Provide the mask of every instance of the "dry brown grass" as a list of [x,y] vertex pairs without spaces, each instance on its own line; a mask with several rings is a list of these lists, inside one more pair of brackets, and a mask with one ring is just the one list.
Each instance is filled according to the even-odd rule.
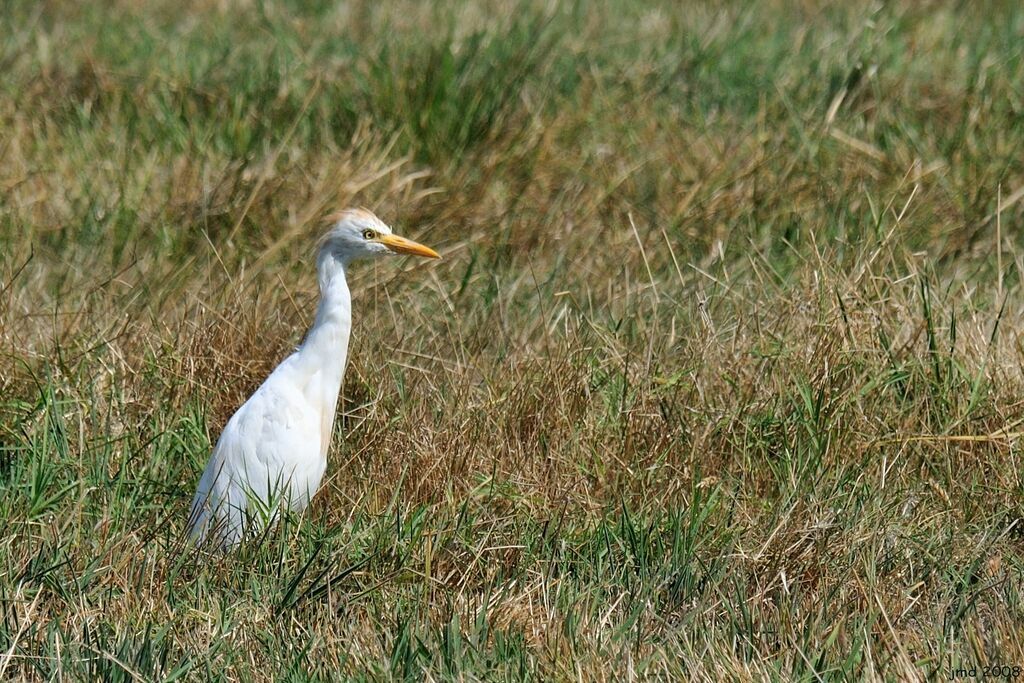
[[[90,679],[473,678],[763,680],[926,679],[992,663],[1023,666],[1020,437],[1024,427],[1018,230],[1023,215],[1021,12],[1013,5],[990,7],[998,22],[949,5],[694,7],[612,4],[591,8],[355,4],[317,9],[193,2],[185,12],[126,1],[116,8],[6,7],[16,30],[0,43],[0,473],[5,534],[0,545],[0,677]],[[180,545],[188,499],[220,426],[303,334],[316,300],[311,254],[325,213],[361,203],[444,254],[440,263],[389,262],[354,272],[356,326],[329,475],[310,512],[233,557],[205,557]]]

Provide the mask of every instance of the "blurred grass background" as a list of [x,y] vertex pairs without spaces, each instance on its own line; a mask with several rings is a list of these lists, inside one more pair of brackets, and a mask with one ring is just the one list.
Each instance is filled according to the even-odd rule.
[[[1021,223],[1024,211],[1024,9],[1014,2],[688,3],[151,2],[73,3],[0,1],[0,517],[0,678],[91,680],[480,679],[923,680],[986,664],[1024,665],[1022,399]],[[386,262],[353,273],[356,319],[342,408],[325,486],[309,512],[231,558],[200,555],[180,543],[190,496],[221,425],[304,333],[316,301],[313,250],[326,211],[358,203],[446,256],[440,263]]]

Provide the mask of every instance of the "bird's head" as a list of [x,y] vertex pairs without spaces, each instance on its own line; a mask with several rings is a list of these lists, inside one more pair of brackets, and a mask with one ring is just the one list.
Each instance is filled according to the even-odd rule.
[[324,237],[321,244],[321,252],[330,255],[344,263],[386,255],[397,254],[417,255],[432,258],[441,258],[437,252],[421,244],[393,234],[390,228],[373,213],[364,209],[346,209],[328,217],[331,227]]

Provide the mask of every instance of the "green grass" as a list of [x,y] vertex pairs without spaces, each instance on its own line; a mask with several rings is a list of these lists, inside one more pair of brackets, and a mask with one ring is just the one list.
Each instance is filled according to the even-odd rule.
[[[956,668],[1024,664],[1024,486],[1020,479],[1023,408],[1024,13],[1016,3],[849,3],[629,3],[188,3],[0,3],[0,394],[0,679],[145,680],[882,680],[947,679]],[[197,478],[226,419],[303,335],[316,301],[312,254],[325,212],[360,204],[446,255],[439,263],[386,262],[353,272],[356,317],[351,356],[325,486],[310,509],[230,556],[207,556],[182,541]]]

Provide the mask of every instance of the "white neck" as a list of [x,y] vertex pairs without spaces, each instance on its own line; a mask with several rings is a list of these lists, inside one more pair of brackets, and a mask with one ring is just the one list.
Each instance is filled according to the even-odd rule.
[[320,298],[314,322],[302,344],[295,354],[298,365],[306,372],[312,375],[319,371],[325,380],[324,387],[336,400],[346,364],[351,325],[351,298],[345,275],[344,264],[325,251],[318,257],[318,277],[320,289]]

